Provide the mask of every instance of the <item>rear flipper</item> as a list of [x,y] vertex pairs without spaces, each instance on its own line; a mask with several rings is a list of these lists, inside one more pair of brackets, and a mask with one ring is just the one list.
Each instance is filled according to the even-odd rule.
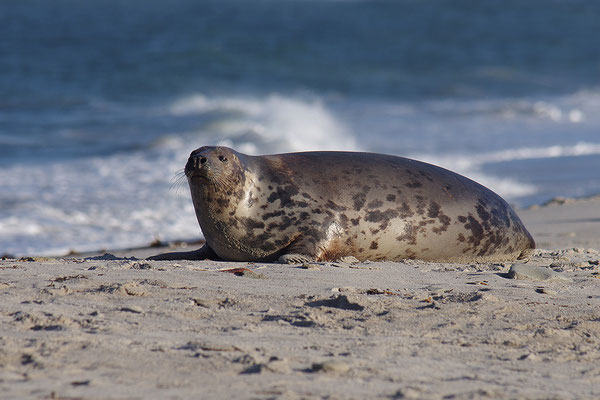
[[207,259],[212,260],[222,260],[217,255],[208,245],[209,244],[205,244],[199,249],[194,251],[184,252],[173,252],[160,254],[153,256],[147,258],[147,260],[155,260],[159,261],[168,260],[203,260]]

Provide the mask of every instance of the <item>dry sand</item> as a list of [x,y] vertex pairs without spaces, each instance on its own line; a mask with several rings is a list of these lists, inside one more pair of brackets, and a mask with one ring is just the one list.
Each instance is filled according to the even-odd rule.
[[[253,399],[389,399],[412,398],[437,399],[600,399],[600,265],[600,209],[600,198],[537,207],[519,213],[541,247],[526,265],[543,266],[557,273],[546,280],[526,278],[527,271],[509,275],[511,264],[441,264],[425,262],[291,265],[220,262],[149,262],[141,260],[64,258],[0,261],[0,399],[176,399],[180,398]],[[158,251],[148,249],[114,254],[140,257]]]

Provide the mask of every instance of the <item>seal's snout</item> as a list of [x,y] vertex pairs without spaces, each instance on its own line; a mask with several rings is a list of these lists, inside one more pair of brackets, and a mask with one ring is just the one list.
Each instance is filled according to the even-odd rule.
[[193,159],[194,165],[194,167],[197,169],[201,168],[207,161],[207,158],[202,156],[194,156],[194,161]]
[[189,172],[190,171],[198,170],[207,163],[207,158],[198,154],[194,155],[193,153],[189,158],[186,165],[185,170]]

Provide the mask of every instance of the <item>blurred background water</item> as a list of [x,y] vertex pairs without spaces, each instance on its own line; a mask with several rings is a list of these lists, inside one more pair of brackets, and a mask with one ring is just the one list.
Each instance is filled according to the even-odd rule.
[[173,176],[182,169],[190,151],[204,144],[223,144],[251,154],[312,150],[356,150],[388,153],[416,158],[448,168],[481,182],[520,208],[559,196],[577,197],[600,193],[600,2],[593,0],[508,0],[504,1],[442,0],[356,1],[294,0],[4,0],[0,5],[0,254],[61,254],[72,249],[80,251],[146,245],[154,239],[192,239],[200,235],[187,189],[174,190]]

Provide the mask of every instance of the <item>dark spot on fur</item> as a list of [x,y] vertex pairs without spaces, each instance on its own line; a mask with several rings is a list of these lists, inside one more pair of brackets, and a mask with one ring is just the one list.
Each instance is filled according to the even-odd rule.
[[273,212],[263,214],[262,219],[265,220],[283,215],[286,213],[282,210],[278,210]]
[[376,241],[372,241],[370,245],[370,249],[374,250],[378,248],[378,243]]
[[409,249],[408,248],[405,252],[407,260],[408,259],[416,259],[416,253],[413,251]]
[[360,217],[359,218],[353,219],[351,219],[351,221],[354,226],[358,226],[359,225]]
[[399,215],[398,211],[393,209],[389,209],[383,212],[378,210],[368,212],[366,216],[365,215],[365,220],[369,222],[380,222],[380,230],[385,230],[387,227],[391,219],[395,218]]
[[428,174],[421,170],[418,170],[419,174],[430,182],[434,181],[433,180]]
[[478,204],[477,207],[476,207],[479,218],[484,222],[488,222],[490,220],[491,216],[489,212],[485,209],[485,207],[480,204]]
[[281,224],[280,224],[278,229],[281,231],[285,230],[286,229],[292,225],[296,219],[297,218],[293,217],[291,218],[285,215],[280,219],[282,219]]
[[407,202],[403,202],[401,207],[397,208],[398,211],[401,218],[408,218],[413,216],[414,214]]
[[480,222],[475,219],[470,213],[468,217],[468,223],[464,224],[465,229],[470,230],[471,234],[470,238],[467,240],[475,246],[478,246],[484,238],[484,230]]
[[414,197],[417,201],[417,209],[416,211],[418,215],[424,215],[426,204],[425,198],[422,196],[418,195]]
[[442,213],[441,212],[438,216],[438,220],[442,226],[433,228],[432,231],[437,234],[441,234],[443,232],[447,231],[448,227],[450,226],[451,218],[446,215]]
[[342,206],[337,204],[331,200],[329,200],[325,205],[325,207],[329,208],[330,210],[337,211],[345,211],[346,209],[346,207]]
[[422,187],[422,185],[419,181],[413,180],[404,185],[411,189],[415,189],[421,187]]
[[296,203],[291,199],[294,195],[298,194],[298,189],[293,185],[289,185],[284,187],[277,187],[276,192],[272,192],[268,198],[267,201],[271,203],[278,199],[280,200],[280,207],[289,207],[294,205]]
[[265,226],[264,222],[260,221],[258,221],[248,218],[245,222],[246,226],[250,229],[263,229]]
[[439,215],[441,211],[441,208],[439,204],[435,202],[432,201],[429,206],[428,211],[428,217],[431,218],[437,218]]
[[305,208],[309,206],[307,202],[305,201],[297,201],[296,204],[296,206],[303,208]]
[[230,202],[228,198],[218,198],[217,197],[216,202],[220,207],[224,208],[228,207]]
[[353,197],[354,205],[354,209],[355,211],[359,211],[364,205],[366,201],[366,197],[365,193],[358,193]]
[[[263,230],[265,228],[265,224],[261,221],[258,221],[251,218],[240,218],[240,221],[243,225],[246,231],[246,233],[249,237],[253,237],[254,235],[253,231],[257,229]],[[237,227],[238,223],[237,219],[230,220],[231,224]]]
[[509,215],[507,214],[507,210],[505,209],[502,210],[497,208],[493,208],[491,212],[492,218],[492,224],[496,226],[501,226],[503,225],[509,228],[511,224]]
[[267,200],[269,203],[273,203],[274,201],[278,199],[278,196],[276,192],[272,192],[267,199]]
[[383,204],[384,203],[380,200],[377,199],[372,201],[367,204],[367,208],[371,210],[374,209],[381,207]]
[[305,220],[305,219],[309,219],[310,215],[309,213],[305,212],[301,212],[300,215],[300,219]]
[[466,223],[467,219],[465,216],[458,216],[457,218],[460,223]]
[[385,219],[385,214],[379,210],[375,210],[375,211],[368,212],[366,216],[365,215],[365,220],[369,222],[379,222]]
[[342,225],[346,230],[348,226],[348,221],[349,221],[348,217],[344,214],[340,214],[339,218]]
[[309,200],[313,198],[308,194],[309,193],[304,192],[300,195],[306,199],[310,199]]
[[394,202],[396,199],[396,195],[392,194],[388,194],[386,198],[386,200],[390,202]]
[[417,243],[417,238],[418,228],[412,225],[406,225],[405,230],[403,234],[396,237],[396,240],[400,242],[405,242],[410,245],[416,245]]

